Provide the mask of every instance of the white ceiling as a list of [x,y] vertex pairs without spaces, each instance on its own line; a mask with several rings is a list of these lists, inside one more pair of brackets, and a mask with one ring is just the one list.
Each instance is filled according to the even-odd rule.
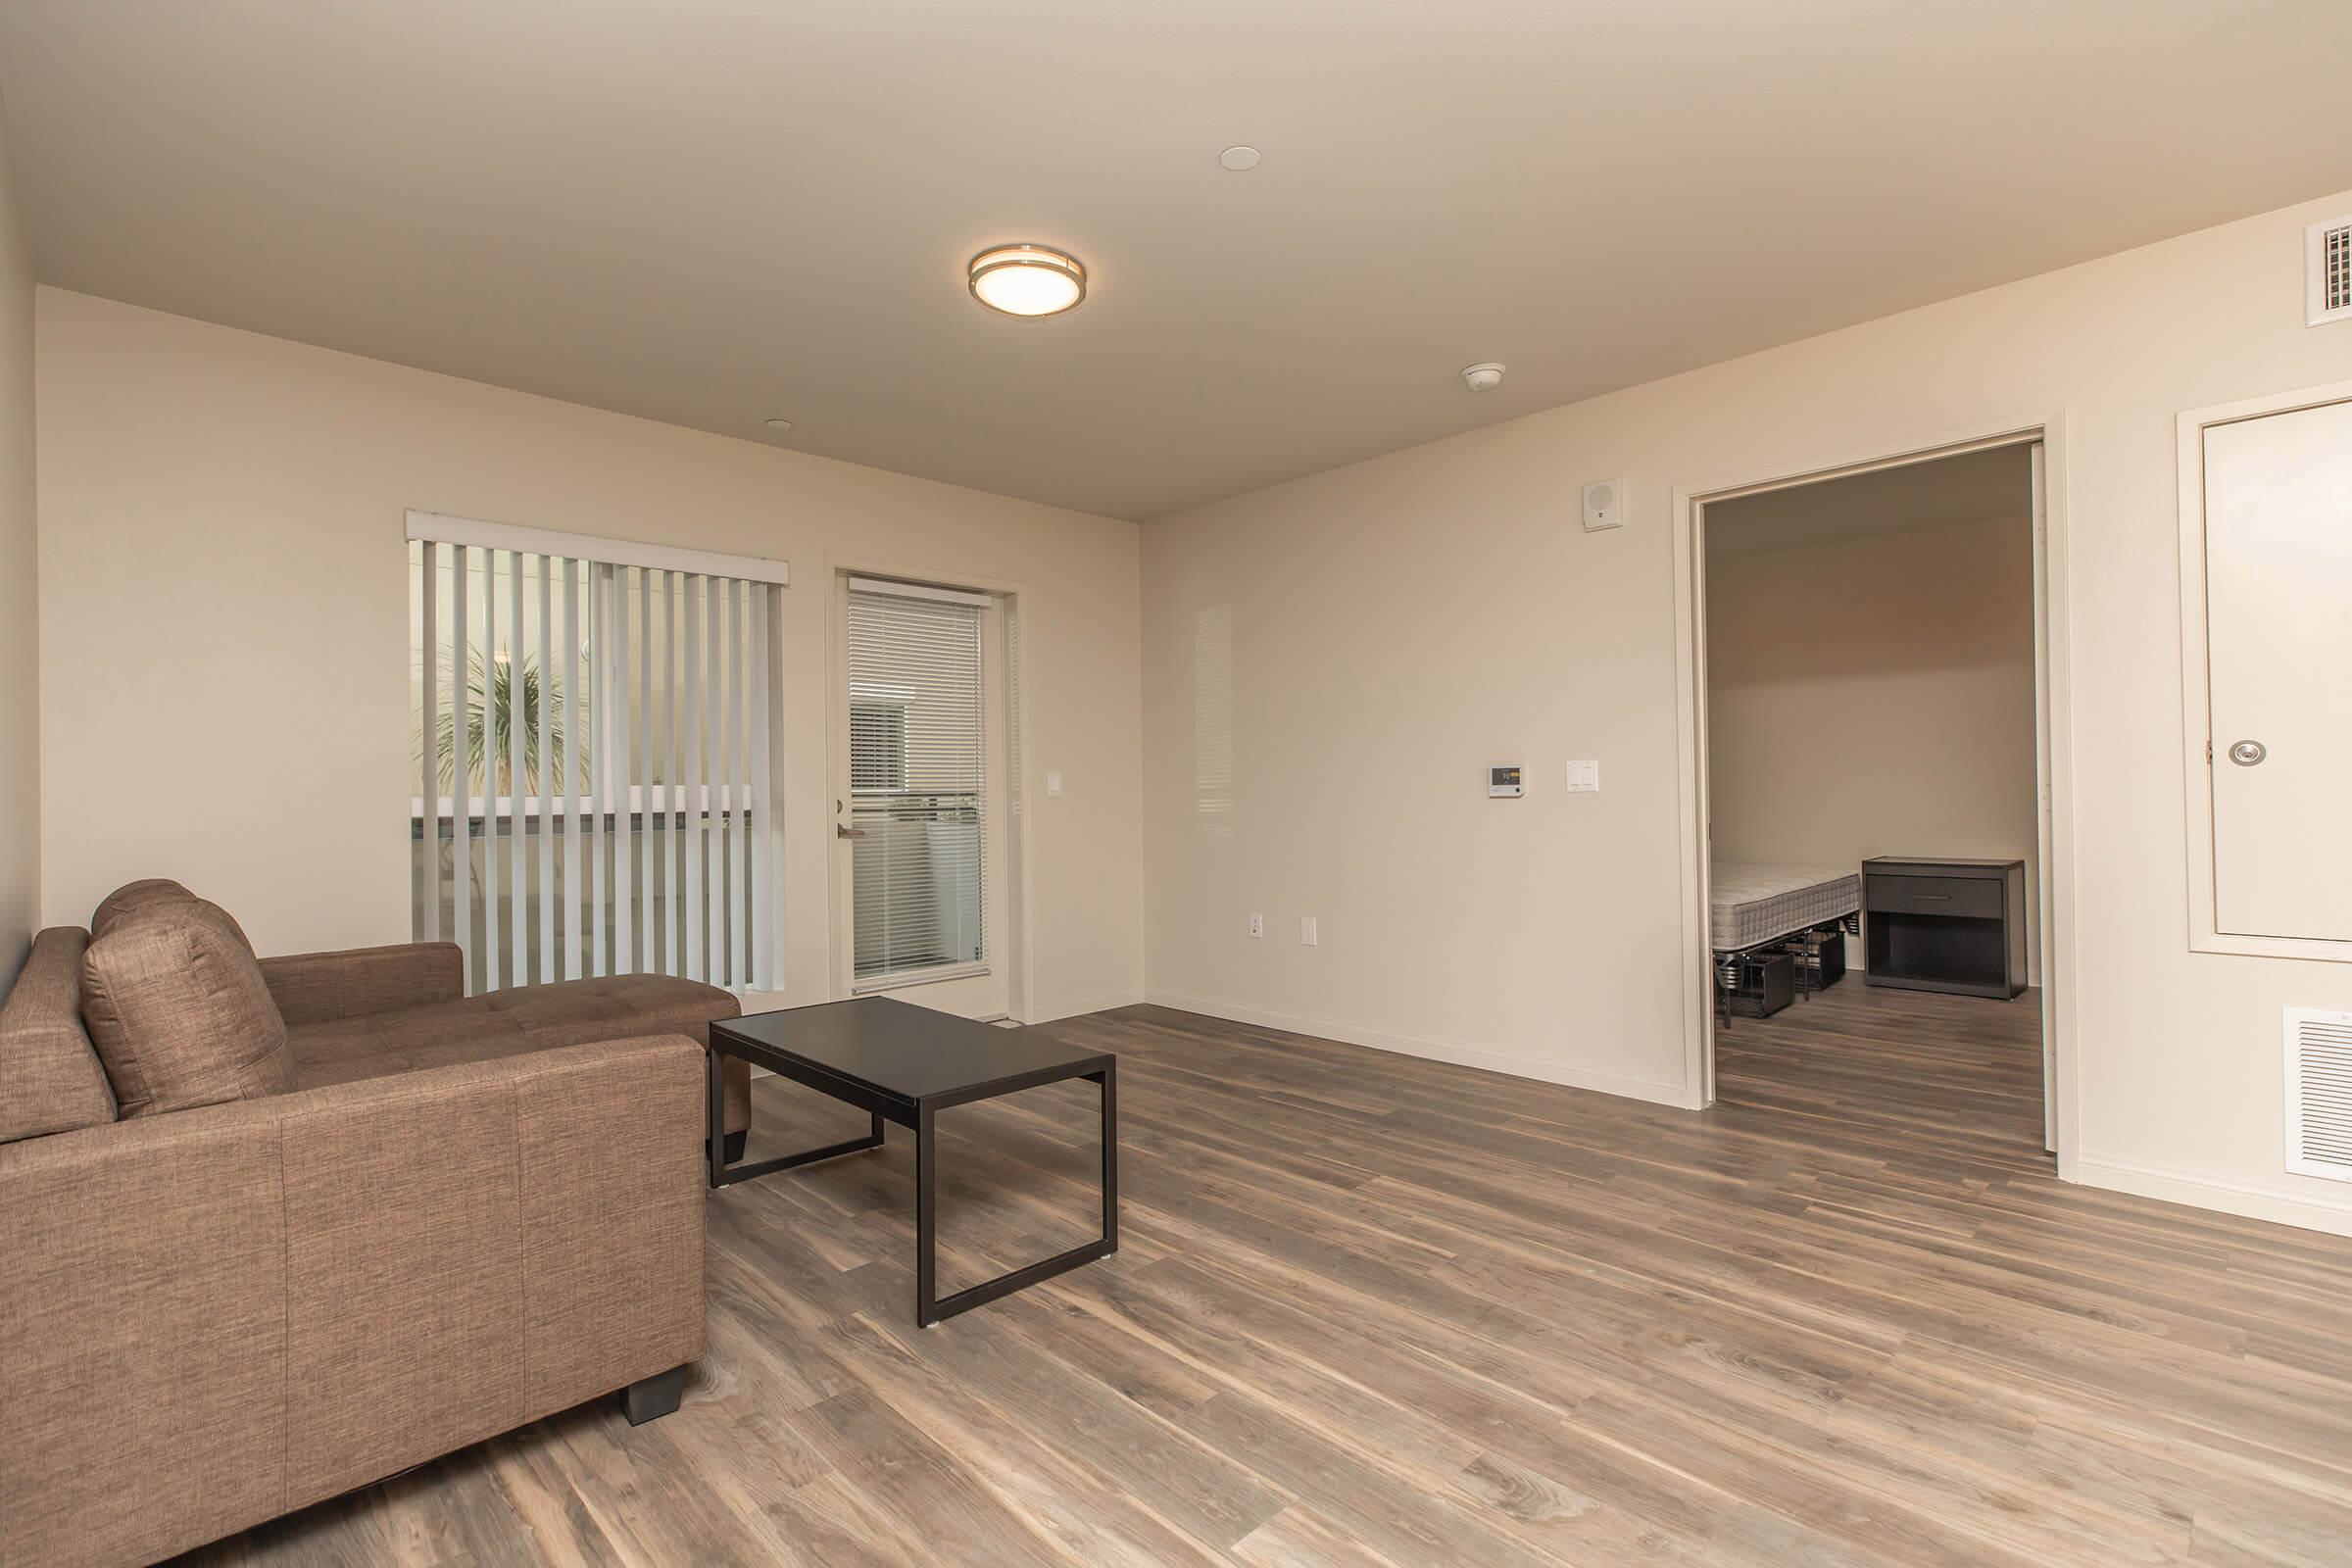
[[1705,510],[1706,550],[1711,559],[1796,549],[1879,535],[2013,517],[2023,525],[2033,509],[2030,446],[2012,445],[1922,463],[1916,463],[1708,504]]
[[[2352,185],[2343,84],[2352,22],[2346,0],[1974,0],[1963,6],[1858,0],[1189,0],[1189,4],[763,0],[10,0],[0,8],[0,77],[39,274],[55,285],[754,440],[780,415],[794,448],[1119,516],[1143,517]],[[985,244],[1018,238],[1067,246],[1093,270],[1092,297],[1070,317],[1027,322],[989,316],[964,294],[961,263]],[[1501,389],[1473,398],[1454,372],[1490,358],[1511,367]],[[1235,141],[1263,149],[1256,171],[1227,173],[1216,154]]]

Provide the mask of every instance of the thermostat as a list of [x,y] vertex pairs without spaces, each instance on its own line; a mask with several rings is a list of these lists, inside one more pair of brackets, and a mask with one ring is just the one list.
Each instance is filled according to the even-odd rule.
[[1502,798],[1515,798],[1523,795],[1523,767],[1518,764],[1493,765],[1488,769],[1488,793],[1490,797]]

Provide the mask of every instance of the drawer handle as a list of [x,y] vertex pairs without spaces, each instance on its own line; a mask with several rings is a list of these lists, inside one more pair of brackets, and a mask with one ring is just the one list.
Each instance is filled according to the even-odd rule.
[[1923,902],[1949,902],[1951,895],[1919,893],[1912,896],[1916,899]]

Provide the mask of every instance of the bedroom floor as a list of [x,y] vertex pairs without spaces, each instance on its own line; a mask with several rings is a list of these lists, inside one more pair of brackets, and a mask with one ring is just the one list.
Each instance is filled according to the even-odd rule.
[[2003,1170],[2055,1168],[2043,1146],[2039,990],[2007,1001],[1871,987],[1857,968],[1841,981],[1764,1019],[1738,1018],[1715,1038],[1718,1107],[1772,1111],[1784,1135],[1843,1152],[1916,1157],[1932,1152]]
[[[1104,1568],[1126,1565],[1777,1565],[2034,1568],[2065,1564],[2334,1564],[2352,1561],[2352,1242],[2060,1183],[2045,1169],[2032,1109],[2031,1005],[1870,992],[1856,978],[1727,1040],[1723,1103],[1703,1115],[1143,1005],[1044,1027],[1120,1054],[1124,1215],[1120,1253],[927,1331],[911,1326],[910,1142],[726,1189],[710,1198],[710,1347],[676,1414],[632,1430],[604,1399],[200,1552],[203,1564],[768,1564]],[[1090,1088],[1063,1084],[943,1116],[943,1234],[961,1278],[1064,1246],[1092,1220],[1095,1110]],[[758,1142],[839,1138],[863,1126],[854,1111],[760,1079]]]

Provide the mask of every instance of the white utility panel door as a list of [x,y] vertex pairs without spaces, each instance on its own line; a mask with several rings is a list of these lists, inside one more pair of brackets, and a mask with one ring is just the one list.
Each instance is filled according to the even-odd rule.
[[2210,425],[2203,433],[2216,929],[2224,934],[2352,941],[2352,401]]

